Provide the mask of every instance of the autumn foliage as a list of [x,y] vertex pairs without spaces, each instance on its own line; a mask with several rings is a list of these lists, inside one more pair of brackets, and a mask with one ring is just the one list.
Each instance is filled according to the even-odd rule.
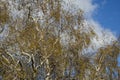
[[[120,45],[119,41],[115,41],[111,44],[104,47],[101,47],[96,53],[89,55],[90,54],[85,55],[82,53],[82,49],[87,47],[91,44],[90,39],[90,38],[95,36],[94,30],[90,29],[89,28],[89,33],[82,32],[81,27],[83,25],[84,21],[83,11],[79,10],[74,14],[69,11],[64,10],[62,6],[62,1],[60,0],[33,0],[33,2],[28,2],[22,1],[20,6],[22,6],[22,7],[27,9],[27,12],[24,19],[18,17],[16,21],[15,22],[9,13],[9,9],[7,7],[7,2],[1,1],[0,2],[0,27],[2,28],[1,33],[4,31],[4,26],[5,24],[9,24],[9,33],[4,39],[0,38],[0,76],[1,76],[3,80],[119,80],[120,78],[120,69],[118,66],[118,60],[117,60],[119,53],[120,49]],[[32,16],[33,12],[34,9],[40,9],[42,17],[42,18]],[[26,8],[27,4],[34,4],[32,5],[27,7],[29,8]],[[77,28],[74,26],[78,25],[78,27]],[[33,5],[35,7],[33,10]],[[23,8],[18,8],[21,9]]]

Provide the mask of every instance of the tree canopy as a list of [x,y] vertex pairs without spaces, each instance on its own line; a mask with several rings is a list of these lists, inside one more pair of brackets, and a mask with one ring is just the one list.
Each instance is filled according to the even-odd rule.
[[[96,36],[96,34],[92,28],[90,27],[87,29],[90,31],[87,31],[84,25],[85,23],[84,12],[80,9],[75,12],[73,11],[71,7],[70,10],[66,10],[63,6],[64,5],[64,1],[60,0],[10,0],[6,1],[2,0],[3,1],[0,1],[0,33],[0,75],[3,80],[119,80],[120,78],[120,69],[118,65],[118,61],[117,59],[120,51],[120,47],[119,38],[118,40],[114,40],[111,44],[104,46],[106,47],[101,47],[94,52],[90,51],[86,53],[82,50],[87,48],[91,43],[91,38]],[[92,25],[88,24],[88,26],[94,26]],[[12,7],[9,6],[14,6]],[[16,6],[15,8],[13,7]]]

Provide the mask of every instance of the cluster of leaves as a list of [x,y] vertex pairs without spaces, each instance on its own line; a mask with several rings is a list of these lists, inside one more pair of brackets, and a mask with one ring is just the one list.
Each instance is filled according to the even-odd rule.
[[[90,38],[95,35],[94,31],[91,29],[89,33],[82,32],[80,27],[83,25],[83,13],[80,9],[76,14],[72,14],[71,12],[63,10],[61,6],[61,1],[59,0],[40,0],[36,0],[39,2],[35,3],[34,4],[38,7],[36,8],[40,8],[43,13],[43,20],[37,20],[31,17],[32,12],[29,11],[28,18],[25,27],[19,30],[13,25],[8,25],[10,26],[9,33],[8,37],[3,41],[0,44],[0,77],[1,75],[3,80],[102,80],[100,79],[107,80],[118,80],[120,76],[119,68],[117,65],[117,58],[119,54],[120,46],[119,47],[119,42],[114,42],[114,44],[113,45],[109,45],[104,48],[99,49],[98,53],[92,57],[88,57],[80,55],[80,51],[84,48],[88,46],[90,43]],[[0,13],[0,22],[6,22],[6,20],[9,20],[9,15],[7,11],[7,9],[3,9],[2,13]],[[63,45],[66,44],[61,42],[61,34],[63,34],[64,33],[68,35],[63,37],[69,37],[67,41],[67,45]],[[75,26],[78,25],[77,29],[73,27]]]
[[4,23],[8,22],[9,18],[9,13],[8,15],[7,7],[4,2],[0,2],[0,23]]

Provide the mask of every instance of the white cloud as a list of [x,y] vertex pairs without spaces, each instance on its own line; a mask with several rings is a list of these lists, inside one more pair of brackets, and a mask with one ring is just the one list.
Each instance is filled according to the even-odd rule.
[[[99,6],[98,4],[94,4],[93,1],[94,0],[64,0],[66,5],[64,5],[64,8],[67,10],[73,10],[71,11],[75,13],[75,11],[79,10],[77,9],[82,9],[85,15],[86,18],[87,16],[87,20],[84,21],[85,26],[83,27],[87,29],[88,27],[92,28],[94,31],[96,35],[97,36],[91,37],[91,44],[86,48],[83,47],[82,53],[85,55],[96,53],[97,50],[102,47],[107,47],[105,46],[110,45],[114,42],[112,41],[116,41],[117,40],[115,36],[110,30],[102,28],[100,24],[96,21],[93,19],[92,15],[94,15],[94,11],[95,13],[96,9],[100,9],[97,7]],[[103,0],[102,4],[105,4],[106,2],[106,0]]]
[[89,55],[87,54],[91,55],[97,52],[99,50],[97,49],[103,48],[107,46],[112,44],[113,42],[117,40],[115,36],[114,34],[113,36],[113,34],[110,30],[106,29],[104,29],[100,26],[101,25],[93,20],[89,20],[89,21],[84,22],[89,25],[89,24],[94,26],[90,26],[94,31],[96,35],[93,37],[91,37],[90,41],[91,39],[91,43],[87,48],[83,48],[82,53],[82,55]]
[[[89,15],[90,16],[93,14],[93,12],[95,11],[98,5],[93,3],[93,0],[64,0],[64,1],[66,5],[64,5],[64,8],[67,8],[68,9],[68,8],[73,8],[73,9],[75,10],[75,9],[82,9],[86,15],[87,14],[87,16]],[[74,8],[76,8],[74,9]],[[68,5],[69,5],[69,6]]]

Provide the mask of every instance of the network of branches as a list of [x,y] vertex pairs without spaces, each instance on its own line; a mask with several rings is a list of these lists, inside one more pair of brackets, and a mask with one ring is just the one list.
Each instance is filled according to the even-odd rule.
[[[8,1],[0,1],[0,37],[0,51],[0,78],[4,80],[119,80],[120,78],[120,70],[118,66],[118,61],[117,59],[119,54],[120,48],[120,46],[119,41],[115,41],[111,44],[103,48],[100,48],[95,54],[91,55],[87,54],[88,55],[85,55],[81,53],[83,48],[87,48],[91,43],[90,38],[95,36],[94,30],[90,29],[89,33],[86,33],[82,31],[81,27],[83,26],[84,20],[83,11],[79,9],[76,13],[69,11],[71,10],[65,10],[63,6],[64,2],[61,0],[19,0],[18,5],[17,4],[18,11],[23,10],[25,10],[24,17],[22,18],[18,17],[15,19],[16,18],[10,16],[10,10],[8,6]],[[39,12],[40,16],[34,16],[32,15],[36,13],[35,11]],[[9,30],[4,34],[3,34],[5,30]],[[7,23],[9,27],[5,27]],[[16,0],[12,1],[15,3]],[[3,36],[6,35],[8,36]]]

